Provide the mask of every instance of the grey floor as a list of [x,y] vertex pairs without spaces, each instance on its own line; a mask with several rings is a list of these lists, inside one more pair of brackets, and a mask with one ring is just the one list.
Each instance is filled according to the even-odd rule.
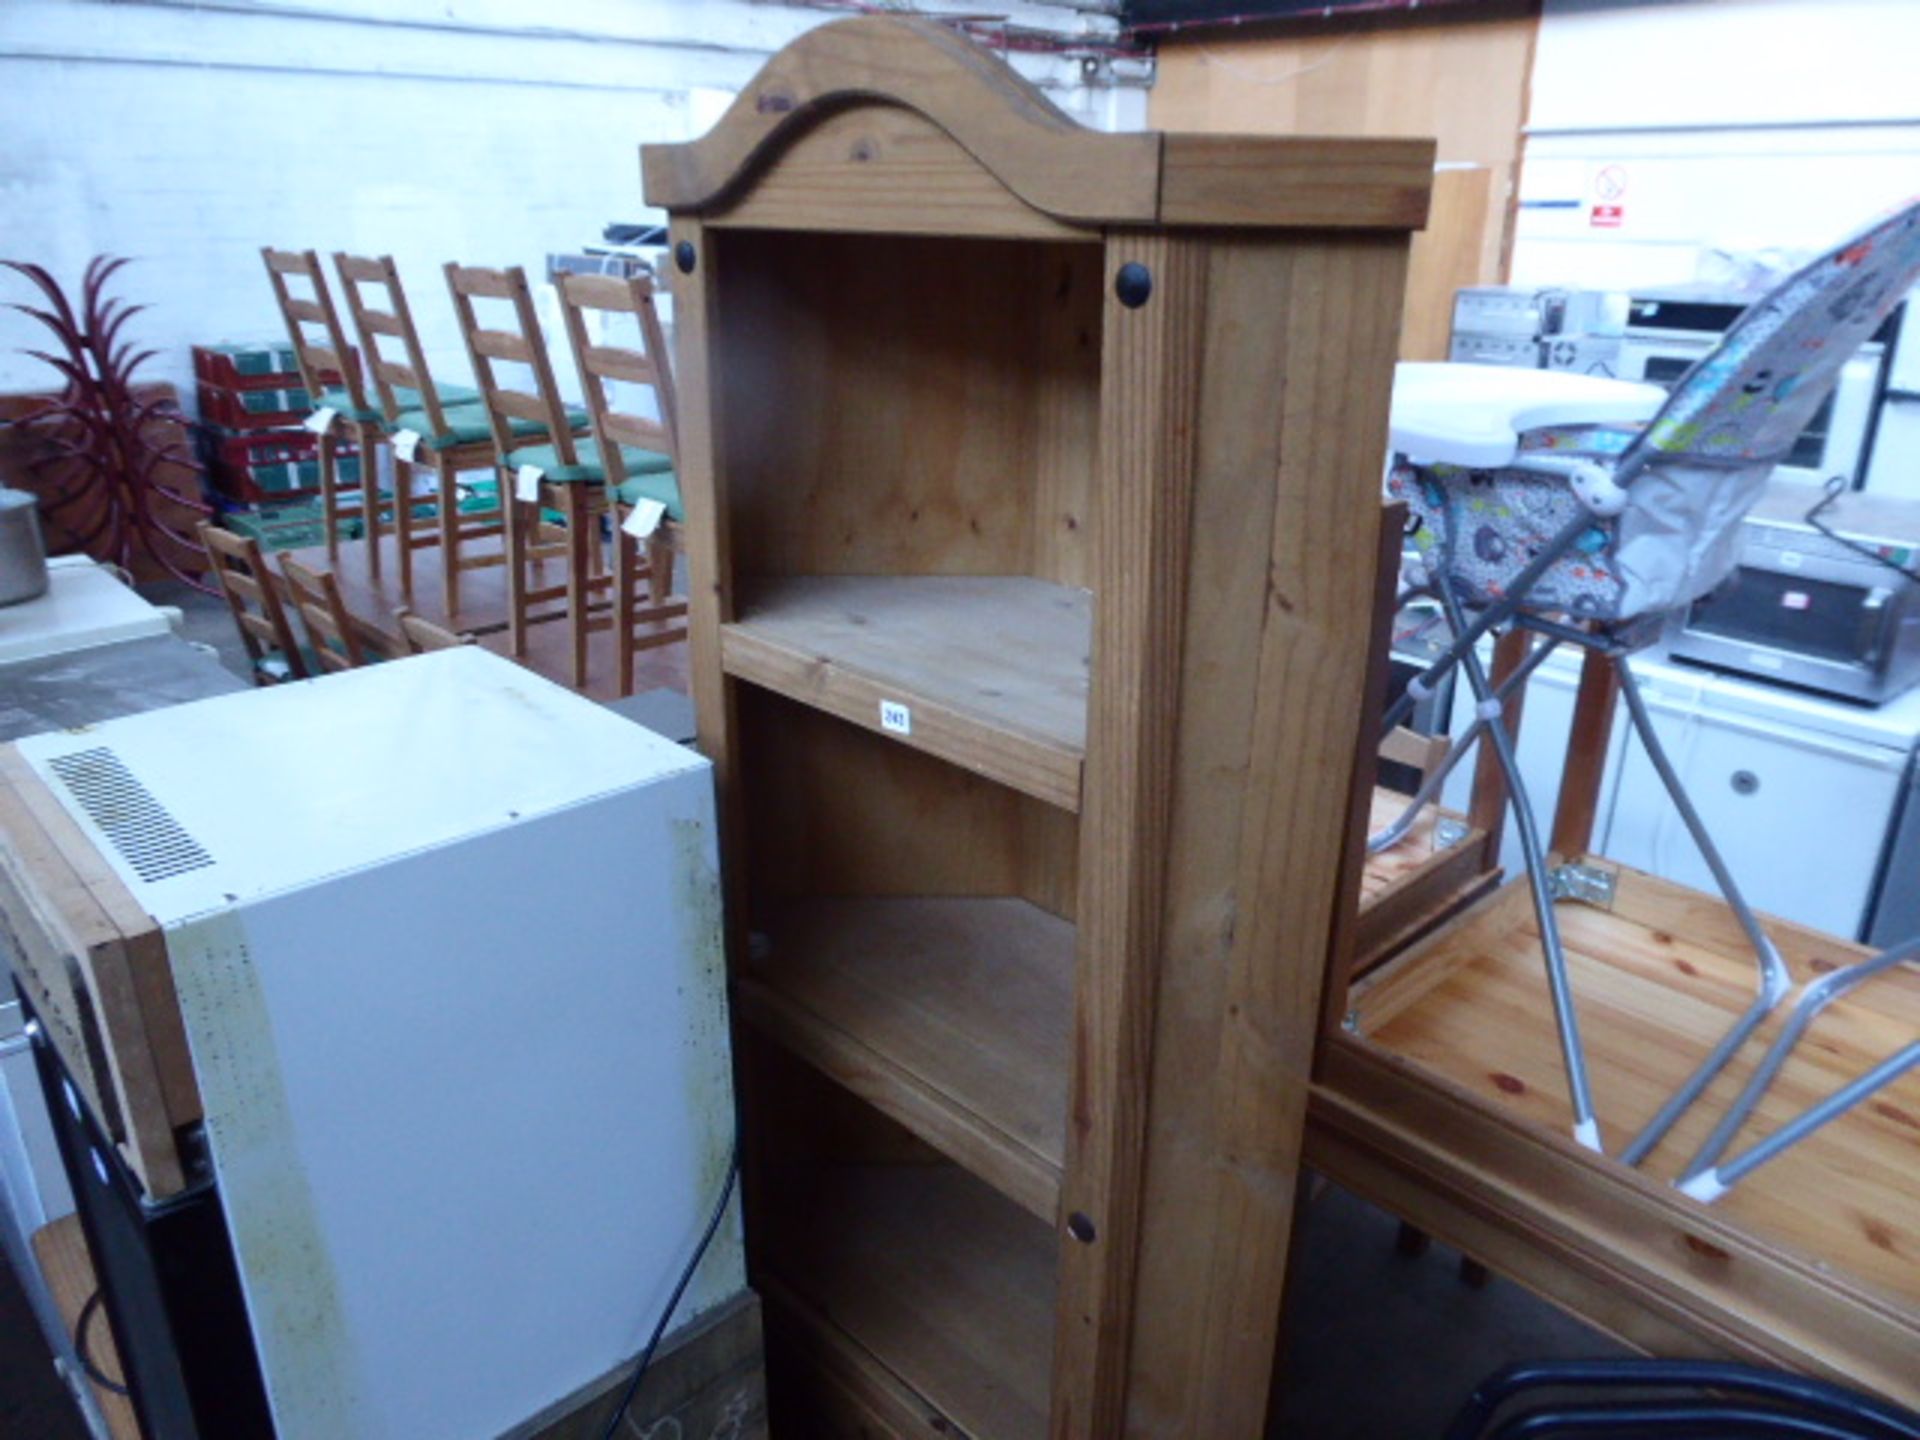
[[[1398,1253],[1396,1221],[1346,1192],[1327,1186],[1302,1214],[1284,1338],[1284,1395],[1272,1434],[1292,1440],[1397,1440],[1436,1437],[1479,1379],[1503,1363],[1519,1359],[1617,1354],[1620,1347],[1497,1277],[1478,1290],[1460,1281],[1457,1255],[1437,1245],[1416,1259]],[[0,1263],[0,1436],[86,1440],[17,1286]],[[153,602],[181,608],[183,637],[213,646],[235,674],[247,675],[246,660],[222,603],[178,585],[142,587]]]

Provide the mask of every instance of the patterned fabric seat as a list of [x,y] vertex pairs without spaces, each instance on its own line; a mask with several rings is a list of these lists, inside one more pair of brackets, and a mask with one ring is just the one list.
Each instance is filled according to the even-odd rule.
[[[1626,657],[1660,628],[1637,622],[1681,609],[1718,586],[1735,565],[1740,527],[1774,470],[1834,388],[1841,369],[1920,278],[1920,202],[1893,213],[1805,267],[1743,313],[1716,347],[1664,397],[1657,388],[1557,373],[1459,365],[1403,365],[1395,378],[1386,491],[1409,506],[1417,587],[1436,595],[1455,636],[1449,648],[1387,712],[1389,731],[1455,666],[1463,670],[1476,702],[1474,722],[1426,777],[1406,815],[1369,840],[1374,852],[1398,843],[1459,757],[1485,736],[1505,777],[1527,866],[1578,1142],[1603,1147],[1544,852],[1497,693],[1473,649],[1483,635],[1507,623],[1546,632],[1546,647],[1569,642],[1597,651],[1613,667],[1632,727],[1753,949],[1759,967],[1756,1000],[1619,1155],[1629,1165],[1645,1159],[1792,989],[1786,964],[1722,859],[1655,733]],[[1722,1156],[1812,1016],[1836,994],[1920,953],[1919,939],[1828,975],[1802,992],[1786,1025],[1741,1095],[1676,1180],[1685,1192],[1709,1203],[1740,1177],[1920,1061],[1920,1040],[1730,1161]]]
[[[1387,492],[1410,505],[1416,520],[1415,543],[1433,574],[1445,574],[1470,608],[1505,598],[1515,574],[1586,510],[1590,523],[1523,598],[1525,608],[1600,620],[1620,620],[1679,608],[1711,590],[1733,567],[1739,522],[1760,496],[1775,465],[1830,393],[1842,368],[1920,276],[1920,205],[1910,205],[1802,269],[1744,313],[1713,352],[1686,374],[1654,414],[1636,410],[1631,393],[1648,387],[1619,385],[1622,413],[1517,429],[1507,456],[1464,458],[1457,437],[1402,416],[1403,392],[1409,409],[1431,413],[1436,386],[1465,404],[1500,405],[1501,376],[1528,375],[1537,416],[1545,380],[1576,390],[1596,383],[1588,377],[1465,366],[1406,366],[1395,390],[1394,452]],[[1431,372],[1487,370],[1477,401],[1468,382]]]

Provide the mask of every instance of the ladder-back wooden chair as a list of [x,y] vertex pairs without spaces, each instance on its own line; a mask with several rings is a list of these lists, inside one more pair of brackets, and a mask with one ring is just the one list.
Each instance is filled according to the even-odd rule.
[[[511,654],[525,658],[530,625],[566,619],[570,630],[572,683],[576,689],[586,685],[588,627],[593,598],[611,584],[593,537],[605,504],[604,474],[594,440],[575,436],[576,425],[584,429],[585,416],[563,405],[524,271],[519,267],[501,270],[447,264],[446,273],[459,323],[488,414],[494,442],[504,509]],[[513,329],[481,326],[474,300],[505,301]],[[502,383],[495,367],[503,362],[527,367],[534,387],[531,392]],[[564,584],[537,586],[530,572],[553,559],[565,564]],[[558,513],[559,525],[548,523],[548,512]],[[563,609],[541,609],[558,601]]]
[[198,526],[201,540],[213,565],[214,575],[231,612],[247,654],[254,684],[264,686],[307,677],[308,671],[280,597],[267,570],[265,558],[257,541],[225,530],[208,520]]
[[[457,476],[463,472],[494,469],[494,449],[489,423],[477,389],[435,383],[397,268],[391,256],[367,257],[335,252],[334,264],[367,361],[368,373],[394,450],[397,491],[413,496],[412,472],[416,466],[430,467],[435,477],[436,525],[430,532],[416,531],[411,506],[396,505],[395,525],[403,594],[412,600],[412,550],[437,545],[440,550],[443,606],[450,621],[458,613],[461,571],[502,563],[503,553],[470,547],[469,543],[501,534],[500,507],[461,509]],[[405,358],[396,358],[386,348],[396,342]]]
[[417,655],[476,643],[474,635],[460,633],[431,621],[402,606],[393,613],[409,653]]
[[[337,558],[341,522],[361,518],[369,548],[369,574],[380,573],[379,447],[384,438],[383,414],[366,393],[355,356],[348,343],[316,252],[310,250],[298,252],[262,247],[262,257],[304,384],[315,410],[331,409],[334,418],[318,433],[323,516],[328,555]],[[336,447],[343,436],[357,445],[360,475],[359,500],[348,504],[341,499]],[[326,337],[319,343],[309,337],[308,326],[318,326]],[[303,281],[309,294],[296,295],[289,279]]]
[[[635,655],[685,639],[687,604],[671,595],[683,513],[673,464],[677,456],[677,406],[665,336],[655,307],[653,281],[647,276],[566,275],[559,282],[562,314],[587,405],[610,511],[614,552],[614,601],[607,623],[615,642],[618,695],[631,695],[635,687]],[[587,321],[587,312],[633,315],[639,330],[640,349],[596,343]],[[615,381],[647,387],[656,399],[657,420],[613,408],[607,385]],[[640,583],[647,588],[645,608],[640,607]],[[640,561],[641,544],[646,545],[646,564]]]
[[294,609],[299,613],[309,638],[311,653],[321,671],[342,671],[366,664],[366,658],[339,593],[336,577],[331,571],[316,571],[284,554],[280,558],[281,569],[287,583]]

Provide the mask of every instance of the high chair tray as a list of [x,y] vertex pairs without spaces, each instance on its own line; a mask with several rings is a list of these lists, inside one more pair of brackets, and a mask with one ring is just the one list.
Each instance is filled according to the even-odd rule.
[[1668,398],[1660,386],[1564,372],[1445,362],[1402,362],[1396,365],[1390,421],[1391,449],[1416,461],[1492,469],[1513,462],[1520,434],[1551,426],[1602,425],[1623,426],[1650,420]]
[[[1351,988],[1349,1030],[1325,1041],[1313,1103],[1307,1158],[1317,1169],[1638,1347],[1664,1354],[1722,1354],[1803,1369],[1920,1404],[1920,1075],[1911,1075],[1755,1172],[1711,1208],[1682,1197],[1668,1184],[1748,1074],[1785,1012],[1776,1013],[1639,1171],[1577,1147],[1525,880],[1511,883]],[[1609,908],[1567,901],[1558,909],[1606,1147],[1616,1153],[1752,998],[1755,965],[1729,912],[1717,899],[1622,868]],[[1736,1151],[1920,1034],[1920,974],[1908,969],[1879,978],[1823,1013],[1734,1147]],[[1853,944],[1775,920],[1767,923],[1799,982],[1863,953]]]

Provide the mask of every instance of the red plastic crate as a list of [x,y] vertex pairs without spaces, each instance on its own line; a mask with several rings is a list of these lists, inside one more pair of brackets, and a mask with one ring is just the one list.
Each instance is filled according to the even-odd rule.
[[285,388],[259,388],[235,389],[203,383],[197,387],[200,418],[205,423],[236,431],[282,428],[301,422],[313,409],[307,390],[296,384]]
[[[191,347],[195,377],[203,383],[234,390],[295,388],[302,384],[293,350],[285,340]],[[356,350],[350,346],[348,362],[356,371],[360,369]],[[323,376],[323,383],[340,384],[340,375],[330,372]]]
[[[250,505],[287,503],[319,494],[318,437],[304,430],[277,430],[226,432],[208,430],[206,459],[209,475],[216,489],[226,496]],[[360,461],[356,446],[336,443],[339,482],[343,489],[358,486]]]

